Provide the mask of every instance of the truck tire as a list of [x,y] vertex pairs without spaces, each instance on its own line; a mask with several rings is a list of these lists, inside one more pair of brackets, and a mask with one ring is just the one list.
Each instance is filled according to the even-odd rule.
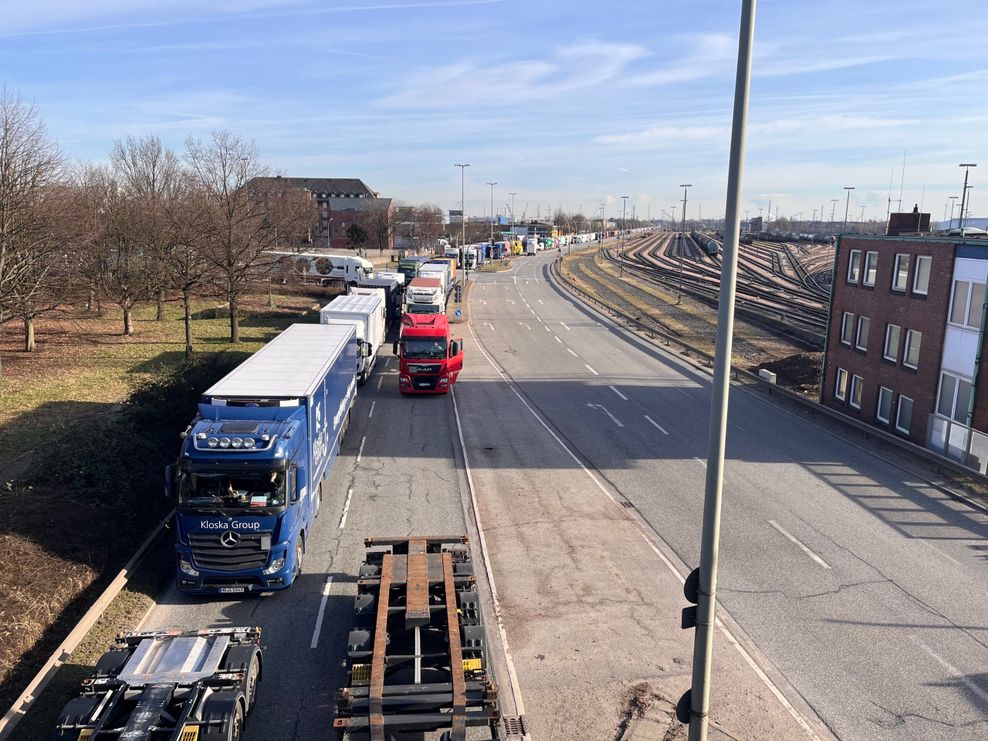
[[250,714],[256,700],[257,686],[262,674],[262,661],[259,649],[255,646],[241,645],[229,649],[221,665],[222,671],[235,672],[244,672],[244,680],[242,686],[244,694],[246,709],[246,714]]
[[199,741],[240,741],[243,733],[245,715],[244,710],[244,697],[239,693],[221,692],[213,695],[206,700],[202,719],[210,722],[201,726]]
[[245,682],[245,692],[246,714],[250,713],[256,701],[257,687],[260,677],[261,670],[259,657],[256,652],[252,657],[248,670]]
[[295,568],[293,574],[293,582],[301,575],[302,571],[305,547],[304,546],[304,534],[299,536],[299,541],[296,545],[295,552]]
[[[58,718],[58,725],[74,725],[86,722],[92,715],[100,701],[101,697],[77,697],[69,701],[60,712]],[[76,741],[79,735],[78,729],[55,732],[52,737],[56,741]]]

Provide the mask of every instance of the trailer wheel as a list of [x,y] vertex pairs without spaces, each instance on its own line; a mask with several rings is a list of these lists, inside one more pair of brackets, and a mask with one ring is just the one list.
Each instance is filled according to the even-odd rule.
[[229,741],[241,741],[244,723],[244,710],[242,705],[238,702],[235,707],[235,710],[230,725]]
[[293,581],[299,577],[302,572],[302,568],[304,555],[304,536],[300,536],[299,541],[296,545],[295,552],[295,568],[293,574]]
[[249,715],[256,701],[257,687],[260,675],[260,662],[256,652],[252,657],[248,671],[246,681],[245,693],[246,711]]

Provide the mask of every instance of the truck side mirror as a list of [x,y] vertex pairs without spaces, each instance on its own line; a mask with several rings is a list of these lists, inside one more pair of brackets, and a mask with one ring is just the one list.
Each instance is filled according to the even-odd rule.
[[365,342],[362,346],[361,351],[363,357],[371,357],[373,353],[373,346],[369,343]]
[[292,487],[290,494],[291,502],[294,503],[298,502],[300,498],[300,489],[307,484],[306,469],[302,466],[295,468],[294,473],[290,480],[290,483]]
[[462,339],[456,339],[451,341],[450,346],[450,357],[452,358],[456,357],[462,353]]
[[173,499],[175,495],[175,481],[176,477],[175,466],[174,464],[170,464],[165,467],[164,486],[164,494],[167,499]]

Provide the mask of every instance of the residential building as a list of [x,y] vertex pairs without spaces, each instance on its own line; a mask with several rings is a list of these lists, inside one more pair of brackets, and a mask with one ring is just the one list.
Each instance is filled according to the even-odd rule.
[[372,249],[391,250],[393,246],[393,204],[391,198],[382,198],[361,180],[352,178],[312,178],[275,176],[255,179],[251,181],[269,188],[285,187],[302,189],[310,194],[314,201],[318,215],[318,224],[311,236],[312,246],[336,249],[352,249],[358,246],[351,243],[347,231],[355,223],[361,226],[367,234],[367,243],[362,247]]
[[820,402],[984,472],[988,461],[988,377],[979,370],[987,348],[984,331],[985,287],[988,282],[988,240],[928,236],[842,236],[836,249],[831,308]]

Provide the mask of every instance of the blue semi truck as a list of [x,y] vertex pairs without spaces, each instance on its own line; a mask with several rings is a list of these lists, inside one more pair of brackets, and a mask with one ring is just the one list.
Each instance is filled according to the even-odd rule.
[[204,393],[196,416],[185,433],[178,461],[166,469],[166,493],[176,500],[176,579],[180,591],[195,594],[266,592],[288,588],[301,571],[306,539],[321,502],[323,484],[338,453],[356,394],[357,375],[361,360],[353,326],[347,325],[293,324]]

